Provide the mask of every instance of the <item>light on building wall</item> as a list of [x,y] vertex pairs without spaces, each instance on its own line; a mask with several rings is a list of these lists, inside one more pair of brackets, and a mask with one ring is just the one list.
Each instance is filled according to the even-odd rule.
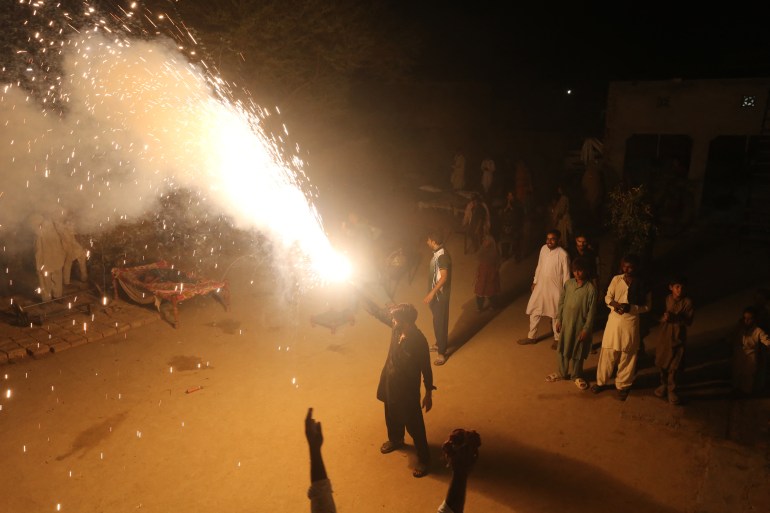
[[742,100],[741,107],[746,108],[752,108],[756,107],[756,96],[752,95],[743,95]]

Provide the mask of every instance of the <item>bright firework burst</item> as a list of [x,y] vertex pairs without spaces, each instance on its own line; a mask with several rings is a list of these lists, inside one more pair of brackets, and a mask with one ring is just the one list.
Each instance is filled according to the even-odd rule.
[[293,254],[292,260],[308,268],[301,275],[313,282],[345,278],[350,269],[346,261],[331,247],[314,204],[298,148],[286,151],[288,131],[277,134],[267,133],[263,126],[276,113],[248,101],[236,100],[229,84],[203,61],[197,61],[196,41],[184,25],[164,14],[148,12],[136,2],[124,3],[105,13],[89,2],[69,2],[76,7],[68,11],[65,3],[18,0],[20,29],[14,32],[14,58],[3,67],[6,82],[0,101],[4,122],[2,135],[3,181],[0,214],[2,219],[23,219],[25,215],[43,210],[75,212],[83,227],[93,230],[143,214],[158,198],[180,189],[191,190],[243,228],[256,228],[276,242],[274,250]]

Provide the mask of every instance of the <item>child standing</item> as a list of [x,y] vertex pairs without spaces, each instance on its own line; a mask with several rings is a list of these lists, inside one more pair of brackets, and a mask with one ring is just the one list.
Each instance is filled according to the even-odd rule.
[[552,382],[571,378],[580,390],[587,390],[589,386],[583,375],[583,364],[588,356],[591,345],[594,318],[597,308],[597,291],[591,279],[589,264],[581,256],[571,262],[571,269],[574,277],[565,283],[559,302],[557,319],[555,325],[556,330],[561,334],[557,347],[558,372],[545,377],[547,382]]
[[683,368],[687,330],[693,320],[694,311],[692,301],[685,295],[686,279],[682,277],[672,278],[669,284],[670,293],[665,300],[666,309],[661,319],[661,325],[656,352],[655,365],[659,368],[661,384],[653,393],[658,397],[663,398],[667,396],[669,403],[676,405],[680,404],[680,399],[676,392],[676,378],[679,371]]
[[760,364],[763,360],[762,345],[766,348],[770,346],[770,338],[757,324],[757,308],[750,306],[744,309],[740,324],[740,328],[734,343],[733,362],[733,388],[736,393],[751,394],[760,391],[763,385],[764,367]]

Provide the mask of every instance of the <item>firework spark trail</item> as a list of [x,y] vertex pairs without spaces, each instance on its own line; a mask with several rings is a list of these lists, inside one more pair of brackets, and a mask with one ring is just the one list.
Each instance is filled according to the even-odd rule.
[[[164,21],[171,24],[172,37],[134,37],[129,22],[138,10],[136,3],[104,16],[85,3],[82,15],[62,11],[42,1],[19,1],[32,10],[33,26],[45,27],[29,35],[28,44],[38,44],[26,58],[25,77],[5,86],[0,97],[0,110],[4,119],[0,134],[5,196],[0,202],[1,219],[20,218],[47,207],[75,212],[83,229],[108,229],[116,220],[134,218],[151,208],[159,197],[181,187],[197,191],[242,228],[256,228],[278,242],[278,247],[304,253],[312,280],[327,279],[347,267],[329,244],[319,215],[303,185],[306,181],[300,156],[283,153],[283,135],[266,134],[262,124],[272,113],[255,105],[235,101],[227,83],[204,66],[190,62],[192,34],[180,23],[172,23],[166,16],[143,15],[156,27]],[[49,57],[52,51],[60,53],[60,71]],[[48,21],[34,18],[53,11],[57,16]],[[40,99],[28,92],[35,87]]]

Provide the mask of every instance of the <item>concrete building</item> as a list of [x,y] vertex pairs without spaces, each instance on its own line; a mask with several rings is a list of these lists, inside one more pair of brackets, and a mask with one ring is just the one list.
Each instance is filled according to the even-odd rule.
[[609,85],[603,155],[609,185],[620,180],[657,185],[659,194],[674,193],[686,188],[689,204],[687,209],[692,216],[749,202],[751,177],[757,174],[757,163],[767,163],[770,170],[770,156],[764,157],[761,151],[770,139],[770,122],[767,118],[770,78],[747,79],[672,80],[664,81],[614,82]]

